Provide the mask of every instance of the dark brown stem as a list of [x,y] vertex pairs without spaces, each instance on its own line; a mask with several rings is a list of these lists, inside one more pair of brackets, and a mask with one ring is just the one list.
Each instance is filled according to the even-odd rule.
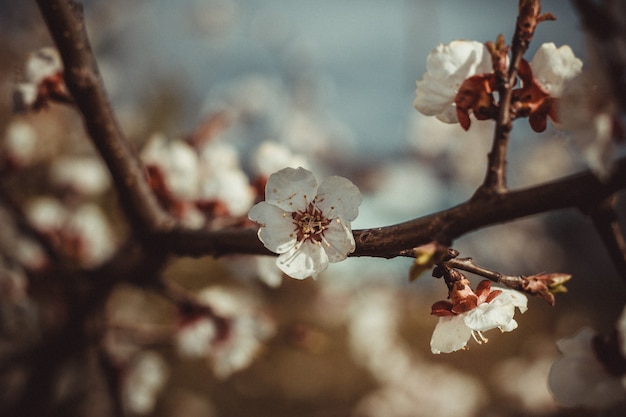
[[475,263],[472,258],[454,258],[446,262],[448,267],[458,269],[478,275],[497,283],[501,283],[511,288],[517,289],[521,289],[522,285],[523,277],[506,275],[488,269],[480,266]]
[[512,39],[511,60],[507,73],[494,59],[494,71],[496,83],[496,88],[499,98],[499,108],[491,151],[488,156],[488,166],[484,181],[475,194],[475,198],[501,194],[507,192],[506,177],[506,162],[509,135],[512,128],[511,102],[513,89],[515,85],[520,63],[532,39],[537,24],[540,20],[540,0],[520,0],[515,32]]
[[607,250],[619,274],[626,280],[626,242],[618,221],[618,217],[614,207],[615,200],[614,197],[609,197],[592,208],[589,213],[595,227],[604,243]]
[[95,59],[86,33],[81,5],[69,0],[37,0],[41,12],[63,60],[66,84],[75,101],[77,108],[82,114],[88,134],[109,168],[123,207],[131,223],[141,233],[145,234],[173,223],[159,206],[145,179],[145,174],[136,154],[121,130],[116,120],[104,89]]
[[[426,216],[395,225],[354,231],[356,250],[350,256],[365,256],[389,258],[400,256],[414,256],[413,248],[434,241],[450,246],[454,239],[481,228],[511,221],[528,216],[560,209],[583,207],[591,202],[600,201],[621,189],[626,188],[626,157],[616,163],[615,170],[609,181],[601,182],[589,171],[530,188],[509,192],[491,200],[479,199],[472,199],[454,207]],[[165,231],[157,237],[162,245],[174,254],[192,256],[242,254],[272,255],[261,243],[256,236],[257,228],[229,230],[215,232],[181,229]]]

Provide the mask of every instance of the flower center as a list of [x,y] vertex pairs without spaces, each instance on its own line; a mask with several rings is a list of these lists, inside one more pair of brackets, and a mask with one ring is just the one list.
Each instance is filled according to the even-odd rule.
[[324,231],[327,229],[331,221],[323,215],[322,211],[312,203],[310,203],[305,211],[301,211],[293,212],[292,215],[293,222],[296,227],[297,239],[299,241],[303,241],[309,239],[318,243],[322,241]]

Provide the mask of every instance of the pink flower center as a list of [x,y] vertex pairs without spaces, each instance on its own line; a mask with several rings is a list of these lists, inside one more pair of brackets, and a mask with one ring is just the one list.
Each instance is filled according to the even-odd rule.
[[314,205],[314,203],[310,203],[306,210],[293,212],[292,215],[293,222],[296,227],[297,240],[302,241],[309,239],[315,242],[322,242],[324,232],[328,227],[330,220],[324,216],[321,210]]

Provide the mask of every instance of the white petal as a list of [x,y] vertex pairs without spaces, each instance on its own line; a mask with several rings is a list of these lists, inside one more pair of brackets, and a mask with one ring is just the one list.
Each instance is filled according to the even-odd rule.
[[326,218],[333,219],[338,217],[347,221],[352,221],[358,216],[358,208],[362,201],[361,193],[357,187],[349,180],[345,178],[337,176],[332,176],[324,179],[317,190],[317,196],[315,200],[315,204],[323,213]]
[[346,259],[347,255],[355,250],[355,243],[350,226],[339,219],[335,219],[331,223],[328,228],[324,233],[324,241],[322,242],[322,246],[326,252],[331,263],[339,262]]
[[300,279],[311,277],[315,278],[318,274],[326,269],[328,265],[328,257],[320,245],[310,241],[306,241],[296,245],[287,252],[280,255],[276,261],[276,265],[286,274],[293,278]]
[[592,347],[592,340],[596,333],[590,329],[583,329],[571,338],[558,340],[557,345],[563,356],[552,365],[548,378],[548,384],[556,399],[563,404],[569,406],[584,406],[599,409],[608,407],[616,403],[626,401],[626,395],[619,378],[608,373],[604,366],[597,359]]
[[537,51],[530,63],[534,78],[554,97],[559,97],[563,89],[564,82],[571,79],[579,74],[582,69],[582,61],[575,56],[571,48],[566,44],[557,49],[554,43],[544,43]]
[[300,167],[296,169],[292,168],[285,168],[271,175],[268,180],[266,187],[266,202],[289,212],[305,210],[309,204],[315,197],[317,190],[317,181],[313,173]]
[[497,297],[490,303],[484,303],[467,313],[464,318],[465,324],[471,329],[479,331],[486,331],[491,329],[504,327],[508,326],[514,315],[514,306],[510,303],[496,303]]
[[261,202],[252,207],[248,215],[251,220],[261,224],[258,234],[259,238],[266,248],[276,253],[282,253],[286,252],[295,246],[297,239],[296,240],[295,226],[292,221],[291,214],[265,202]]
[[426,115],[436,116],[441,120],[447,123],[454,123],[458,122],[453,102],[458,89],[464,80],[473,75],[492,72],[491,58],[484,44],[474,41],[454,41],[447,45],[439,45],[429,55],[427,61],[427,72],[423,75],[423,80],[418,80],[416,84],[416,97],[413,104],[418,111]]
[[450,353],[461,349],[465,347],[471,335],[471,329],[465,325],[462,315],[456,316],[440,317],[432,336],[430,344],[432,353],[436,354],[443,353]]
[[521,313],[524,313],[527,309],[528,298],[522,293],[518,291],[504,288],[500,288],[498,289],[503,292],[495,298],[502,298],[501,302],[504,301],[505,297],[508,299],[511,304],[519,309]]

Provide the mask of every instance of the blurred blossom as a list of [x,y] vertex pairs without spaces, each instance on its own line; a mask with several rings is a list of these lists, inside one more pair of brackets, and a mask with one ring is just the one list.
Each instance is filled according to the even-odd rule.
[[60,188],[66,189],[70,189],[79,194],[85,196],[95,196],[102,193],[108,189],[110,185],[110,177],[109,172],[106,168],[101,159],[94,157],[62,157],[54,160],[51,167],[50,177],[52,183]]
[[38,109],[45,106],[50,99],[60,99],[64,101],[70,100],[63,78],[63,64],[60,56],[57,50],[51,47],[44,47],[30,54],[27,59],[25,69],[25,82],[19,83],[15,86],[13,98],[14,104],[14,110],[19,111]]
[[616,145],[614,141],[616,123],[614,119],[616,112],[616,104],[610,92],[601,88],[606,87],[605,83],[597,83],[590,73],[585,72],[571,80],[564,88],[559,108],[560,129],[568,132],[571,136],[575,146],[580,150],[592,170],[602,178],[606,177],[610,172]]
[[274,288],[279,287],[282,281],[282,271],[277,267],[275,258],[271,256],[235,255],[222,257],[221,260],[232,273],[235,277],[248,280],[258,279],[270,287]]
[[287,116],[282,135],[284,141],[295,151],[311,157],[316,156],[316,157],[337,158],[337,153],[350,151],[354,145],[354,140],[350,128],[331,114],[318,113],[308,110],[291,109]]
[[[421,360],[411,348],[401,338],[398,332],[400,316],[399,295],[389,288],[381,287],[363,291],[351,297],[353,301],[350,308],[349,331],[350,344],[355,360],[371,372],[381,387],[361,399],[354,412],[355,416],[388,417],[427,417],[435,415],[441,417],[468,417],[475,416],[485,400],[485,391],[478,381],[452,368]],[[454,393],[455,397],[454,401],[450,401],[450,393]]]
[[556,403],[551,394],[546,383],[553,358],[545,356],[534,358],[513,357],[507,358],[496,364],[492,376],[494,384],[507,399],[507,404],[511,404],[511,409],[518,411],[522,408],[525,412],[541,415],[556,411]]
[[199,164],[197,155],[195,151],[190,145],[183,141],[179,140],[168,140],[163,134],[153,134],[141,151],[141,157],[144,163],[156,165],[163,172],[165,183],[169,190],[176,198],[185,200],[197,197],[199,186]]
[[2,226],[2,233],[0,233],[0,252],[8,258],[18,262],[23,267],[28,270],[39,270],[45,267],[48,261],[47,257],[40,245],[30,238],[25,236],[20,232],[15,224],[14,219],[4,210],[0,209],[0,223]]
[[233,216],[238,217],[246,214],[254,202],[255,194],[247,176],[240,167],[237,150],[232,146],[217,140],[212,140],[200,144],[196,147],[183,140],[168,140],[161,135],[153,135],[142,151],[142,159],[149,169],[152,187],[163,205],[188,227],[201,227],[204,223],[201,210],[206,210],[212,217]]
[[300,167],[298,169],[286,168],[271,175],[266,186],[266,200],[257,204],[250,210],[249,218],[261,225],[258,234],[259,238],[268,249],[279,254],[275,264],[288,275],[297,279],[314,278],[328,267],[328,263],[341,262],[356,248],[350,224],[358,215],[358,207],[362,200],[360,192],[356,186],[346,178],[335,176],[325,178],[319,186],[313,173]]
[[293,153],[288,147],[279,143],[271,141],[265,141],[259,145],[253,157],[253,164],[255,171],[259,176],[267,178],[273,173],[287,167],[295,168],[299,167],[310,168],[305,156]]
[[250,365],[265,342],[275,334],[275,324],[262,310],[257,301],[249,295],[240,291],[223,287],[210,287],[197,294],[197,301],[208,310],[181,312],[180,322],[176,336],[177,349],[181,355],[194,358],[207,358],[217,378],[226,378],[233,373],[243,369]]
[[123,380],[122,393],[125,408],[132,413],[143,415],[151,413],[155,406],[159,392],[163,389],[167,381],[169,370],[167,364],[161,356],[154,352],[139,352],[129,365]]
[[558,340],[557,345],[562,356],[553,363],[548,379],[549,386],[556,399],[561,403],[567,406],[582,406],[597,409],[604,409],[619,403],[626,401],[626,391],[619,376],[611,374],[604,363],[600,362],[594,348],[594,338],[598,337],[594,331],[586,327],[572,337]]
[[36,162],[40,157],[38,149],[38,136],[36,130],[29,124],[23,121],[17,120],[13,120],[8,126],[2,142],[2,148],[1,153],[5,155],[2,157],[10,167],[20,168],[29,166]]
[[88,268],[97,266],[110,258],[116,250],[116,244],[114,235],[109,223],[100,207],[92,203],[85,203],[72,208],[67,208],[57,200],[49,197],[38,197],[28,202],[26,209],[26,216],[34,227],[49,237],[58,250],[81,265]]
[[30,54],[26,62],[25,74],[27,81],[37,84],[46,78],[63,71],[63,66],[60,55],[56,49],[51,47],[44,47]]

